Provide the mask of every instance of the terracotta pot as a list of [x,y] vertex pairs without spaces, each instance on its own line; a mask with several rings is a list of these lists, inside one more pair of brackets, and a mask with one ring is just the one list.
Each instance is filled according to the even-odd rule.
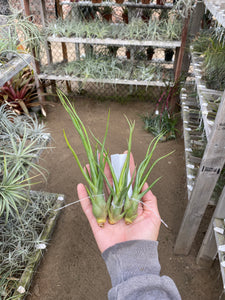
[[128,22],[128,14],[122,14],[122,16],[124,23],[128,24],[129,20]]
[[150,17],[142,15],[141,17],[144,22],[147,23],[149,22],[150,18]]
[[102,16],[105,20],[109,22],[112,21],[112,14],[106,13],[107,14],[103,14]]
[[150,0],[142,0],[142,4],[150,4]]
[[157,0],[156,3],[158,5],[164,5],[166,1],[167,0]]
[[126,53],[127,59],[130,59],[130,50],[126,50]]
[[119,4],[123,4],[124,0],[116,0],[116,3]]
[[92,3],[101,3],[103,1],[101,0],[92,0]]

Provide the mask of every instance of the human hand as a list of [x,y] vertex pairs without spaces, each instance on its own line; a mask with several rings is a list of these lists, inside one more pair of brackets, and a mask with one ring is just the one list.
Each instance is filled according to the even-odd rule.
[[[93,232],[96,241],[99,248],[102,253],[108,248],[118,243],[119,243],[131,240],[152,240],[156,241],[158,237],[161,221],[157,205],[157,200],[151,191],[148,191],[142,199],[142,203],[139,204],[138,211],[138,216],[131,225],[126,225],[123,219],[113,225],[109,224],[107,220],[103,228],[98,225],[94,216],[92,212],[92,205],[87,193],[85,186],[82,184],[78,184],[77,189],[79,199],[84,199],[81,203],[82,208],[89,222]],[[131,177],[135,169],[134,160],[131,154],[130,165]],[[112,181],[110,172],[108,166],[106,166],[105,173],[108,178],[111,183]],[[143,187],[143,191],[148,188],[148,184],[146,182]]]

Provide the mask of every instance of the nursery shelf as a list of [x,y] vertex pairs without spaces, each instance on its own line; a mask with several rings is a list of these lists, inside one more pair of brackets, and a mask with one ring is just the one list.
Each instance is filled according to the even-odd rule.
[[186,174],[187,179],[186,181],[187,185],[188,199],[190,199],[190,196],[193,189],[196,176],[201,159],[196,158],[192,155],[193,151],[193,143],[201,145],[200,137],[199,140],[197,134],[194,140],[192,135],[195,127],[197,129],[199,125],[199,108],[197,104],[196,98],[188,95],[187,89],[191,89],[191,86],[188,87],[185,87],[181,89],[180,97],[181,101],[182,114],[183,122],[183,128],[184,144],[185,152]]
[[83,1],[73,2],[67,1],[63,1],[59,4],[64,5],[68,5],[87,6],[102,6],[100,7],[107,6],[121,6],[137,8],[142,8],[161,9],[171,9],[173,8],[173,4],[169,3],[165,3],[164,5],[159,5],[151,3],[150,4],[146,4],[130,2],[125,2],[121,4],[117,4],[116,2],[106,1],[104,1],[100,3],[92,3],[92,1]]
[[[30,258],[24,271],[18,283],[17,288],[13,295],[13,299],[21,300],[25,298],[25,297],[28,293],[32,280],[34,274],[38,265],[40,262],[43,255],[43,251],[40,247],[36,252],[34,256]],[[49,240],[52,234],[58,218],[60,213],[60,209],[64,203],[65,198],[64,195],[41,192],[31,191],[30,193],[49,196],[55,196],[56,201],[54,207],[53,206],[53,211],[47,220],[44,228],[40,236],[40,241],[42,241],[42,245],[46,245],[46,244]]]
[[52,36],[47,39],[50,42],[72,43],[83,44],[107,45],[124,46],[151,46],[159,48],[177,48],[181,46],[181,41],[149,41],[129,40],[114,39],[108,38],[104,39],[90,38],[77,38],[69,37],[71,38],[63,37],[54,37]]
[[4,65],[0,68],[0,87],[2,86],[9,80],[19,72],[25,67],[29,64],[30,64],[32,60],[32,56],[29,54],[20,54],[20,56],[18,57],[13,58],[12,60]]
[[173,82],[159,81],[142,81],[132,80],[112,79],[102,79],[84,78],[80,78],[66,75],[66,76],[49,75],[40,73],[38,76],[39,79],[53,80],[60,81],[67,81],[82,82],[86,83],[87,82],[91,83],[108,84],[116,85],[119,84],[125,85],[144,86],[161,86],[165,87],[167,85],[173,86]]
[[221,272],[223,284],[223,288],[225,291],[225,262],[224,251],[225,250],[221,251],[222,246],[225,247],[225,236],[223,232],[223,234],[218,232],[218,228],[221,229],[221,232],[224,231],[224,219],[215,218],[213,223],[213,227],[217,246],[219,259]]
[[209,111],[208,107],[209,99],[212,99],[216,97],[214,96],[222,96],[223,92],[209,89],[207,89],[205,83],[202,79],[202,73],[201,75],[202,66],[201,68],[202,63],[202,59],[192,52],[192,65],[195,77],[195,80],[197,88],[202,114],[203,121],[207,139],[209,140],[210,135],[214,124],[214,122],[209,120],[207,117]]
[[204,0],[205,5],[207,8],[217,20],[224,28],[225,26],[225,1],[223,0]]

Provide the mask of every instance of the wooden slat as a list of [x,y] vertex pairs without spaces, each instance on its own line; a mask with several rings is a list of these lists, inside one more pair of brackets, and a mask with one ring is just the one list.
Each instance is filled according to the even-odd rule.
[[[221,273],[222,277],[223,284],[223,288],[225,291],[225,269],[221,264],[224,260],[224,252],[218,251],[218,253],[220,264]],[[223,235],[219,233],[215,232],[215,236],[217,247],[218,250],[219,246],[225,245],[225,237],[224,233]],[[218,227],[223,229],[224,227],[224,219],[214,219],[213,226],[214,228]]]
[[46,39],[50,42],[72,43],[84,44],[103,45],[109,45],[122,46],[120,47],[127,46],[151,46],[159,48],[175,48],[180,47],[181,43],[180,41],[150,41],[142,40],[144,41],[134,40],[128,40],[114,39],[108,38],[104,39],[90,38],[77,38],[69,37],[71,38],[63,37],[55,37],[51,36]]
[[224,28],[225,26],[225,4],[223,0],[204,0],[205,5],[207,8],[217,20]]
[[214,260],[217,253],[217,249],[214,232],[213,227],[213,223],[215,218],[221,219],[225,219],[225,187],[224,187],[219,199],[215,210],[212,218],[200,249],[197,258],[197,263],[203,265],[211,266]]
[[93,3],[90,1],[81,1],[75,2],[65,1],[61,1],[60,4],[63,5],[68,5],[87,6],[85,7],[90,6],[112,6],[114,7],[119,6],[117,7],[123,6],[135,8],[142,8],[161,9],[171,9],[173,8],[173,4],[169,3],[165,3],[164,5],[159,5],[151,3],[150,4],[146,4],[131,2],[125,2],[122,4],[118,4],[114,2],[106,1],[104,1],[100,3]]
[[174,251],[177,254],[188,254],[199,227],[200,223],[213,192],[215,186],[225,162],[225,122],[224,118],[225,112],[225,93],[224,91],[218,112],[216,118],[214,127],[209,141],[206,147],[199,170],[198,174],[192,194],[189,202],[186,209],[184,216],[177,238]]
[[60,76],[54,75],[40,74],[38,75],[39,79],[45,79],[50,80],[65,81],[84,82],[98,83],[101,84],[110,84],[114,85],[119,84],[129,85],[140,86],[164,86],[171,85],[172,87],[173,83],[172,82],[156,81],[143,81],[131,80],[111,79],[101,79],[83,78],[79,78],[71,76],[65,75],[67,76],[63,76],[59,75]]
[[221,96],[223,95],[223,92],[218,91],[209,89],[206,88],[206,85],[202,78],[202,73],[201,75],[202,69],[202,58],[198,57],[193,51],[191,52],[192,56],[192,64],[195,77],[196,84],[199,97],[202,114],[203,121],[207,139],[209,140],[211,134],[212,128],[212,127],[209,123],[207,117],[208,109],[207,107],[208,103],[206,99],[207,98],[209,98],[205,96],[212,94],[212,98],[216,95]]

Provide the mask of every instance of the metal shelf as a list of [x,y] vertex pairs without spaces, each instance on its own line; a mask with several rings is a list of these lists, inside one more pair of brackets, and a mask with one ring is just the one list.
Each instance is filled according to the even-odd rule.
[[173,4],[169,3],[165,3],[164,5],[159,5],[151,3],[150,4],[146,4],[130,2],[125,2],[121,4],[117,4],[116,2],[106,1],[99,3],[93,3],[90,1],[83,1],[73,2],[67,1],[63,1],[59,4],[64,5],[83,6],[98,6],[96,7],[102,6],[100,7],[107,6],[122,6],[136,8],[142,8],[161,9],[171,9],[173,8]]
[[225,1],[223,0],[204,0],[205,5],[207,8],[217,20],[224,28],[225,26]]
[[29,54],[18,54],[18,56],[14,58],[9,62],[3,65],[0,69],[0,87],[4,85],[4,84],[19,72],[25,67],[30,64],[32,60],[32,56]]
[[142,81],[132,80],[112,79],[102,79],[84,78],[80,78],[67,75],[49,75],[42,73],[37,75],[39,79],[42,79],[47,80],[66,81],[81,82],[90,83],[109,84],[115,85],[118,84],[128,85],[141,86],[164,86],[164,87],[168,85],[172,86],[174,82],[156,81]]
[[192,65],[195,77],[195,80],[197,88],[202,115],[205,130],[206,134],[207,140],[209,140],[214,124],[214,122],[210,122],[208,118],[207,118],[209,110],[208,107],[208,101],[215,98],[215,96],[222,97],[223,93],[219,91],[206,88],[206,85],[202,78],[201,69],[202,71],[202,58],[197,55],[196,53],[192,52]]
[[109,45],[122,46],[120,47],[127,46],[151,46],[159,48],[177,48],[181,46],[181,41],[149,41],[129,40],[114,39],[108,38],[104,39],[90,38],[77,38],[69,37],[71,38],[63,37],[54,37],[52,36],[47,38],[48,43],[49,42],[70,43],[81,44],[104,45]]

